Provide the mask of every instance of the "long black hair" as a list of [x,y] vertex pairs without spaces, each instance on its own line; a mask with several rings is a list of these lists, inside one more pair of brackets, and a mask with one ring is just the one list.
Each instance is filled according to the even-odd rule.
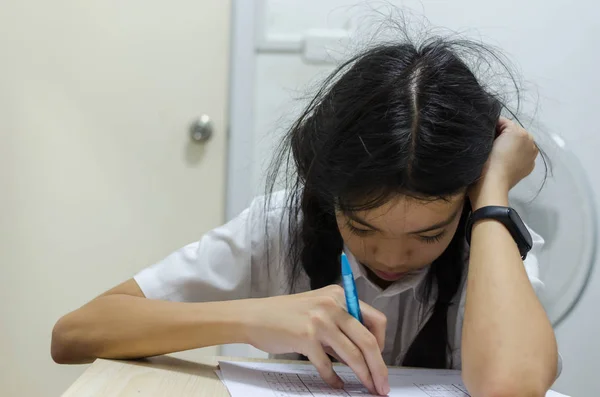
[[[465,54],[474,55],[477,62],[486,57],[505,67],[504,59],[488,47],[472,41],[434,37],[417,44],[409,40],[375,45],[341,64],[326,80],[285,136],[274,159],[268,176],[267,191],[272,193],[282,175],[286,178],[289,234],[290,291],[303,271],[308,276],[312,290],[338,282],[340,275],[339,257],[344,245],[335,218],[335,211],[349,212],[375,208],[399,194],[423,200],[445,199],[462,191],[477,181],[492,149],[498,120],[503,110],[508,110],[505,100],[500,93],[484,85],[468,65]],[[456,232],[447,249],[431,264],[422,289],[422,302],[429,302],[434,293],[436,298],[427,321],[408,350],[402,364],[409,366],[443,368],[449,367],[447,311],[458,291],[464,271],[465,221],[471,210],[467,200]],[[507,66],[508,75],[515,81]]]

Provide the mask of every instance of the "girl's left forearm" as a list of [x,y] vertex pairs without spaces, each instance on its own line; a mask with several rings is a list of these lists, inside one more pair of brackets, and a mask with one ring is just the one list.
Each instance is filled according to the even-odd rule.
[[[530,283],[517,247],[510,233],[500,222],[493,220],[482,220],[473,225],[471,241],[465,312],[462,336],[462,356],[463,376],[466,386],[474,396],[543,396],[555,379],[557,368],[557,345],[551,324]],[[489,205],[508,206],[508,189],[492,185],[481,189],[472,199],[473,210]]]

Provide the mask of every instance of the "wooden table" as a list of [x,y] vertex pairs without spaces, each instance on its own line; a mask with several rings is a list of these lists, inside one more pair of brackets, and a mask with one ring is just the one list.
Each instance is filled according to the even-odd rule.
[[230,397],[229,392],[215,374],[219,360],[267,361],[265,360],[208,356],[200,358],[195,362],[183,360],[168,356],[160,356],[143,360],[133,361],[96,360],[63,395],[63,397],[145,397],[149,396],[156,397]]

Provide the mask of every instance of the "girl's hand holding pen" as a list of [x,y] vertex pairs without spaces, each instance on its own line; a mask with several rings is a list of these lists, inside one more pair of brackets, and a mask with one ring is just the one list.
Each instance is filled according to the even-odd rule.
[[250,300],[240,314],[244,319],[246,341],[257,348],[272,354],[296,352],[306,356],[316,368],[323,379],[330,385],[337,388],[343,387],[343,382],[333,370],[331,361],[326,353],[331,351],[334,356],[347,364],[372,394],[386,395],[389,391],[388,372],[381,353],[385,341],[386,319],[385,315],[361,301],[360,304],[364,325],[347,312],[344,291],[339,285],[331,285],[320,289],[298,294]]

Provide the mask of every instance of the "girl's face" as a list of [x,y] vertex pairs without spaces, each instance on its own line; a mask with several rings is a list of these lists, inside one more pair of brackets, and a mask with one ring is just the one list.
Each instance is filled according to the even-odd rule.
[[455,234],[462,212],[466,194],[462,193],[451,197],[447,200],[423,201],[399,195],[378,208],[346,214],[337,211],[336,216],[338,227],[345,243],[359,262],[366,266],[375,282],[384,288],[411,272],[421,269],[429,265],[443,253]]

